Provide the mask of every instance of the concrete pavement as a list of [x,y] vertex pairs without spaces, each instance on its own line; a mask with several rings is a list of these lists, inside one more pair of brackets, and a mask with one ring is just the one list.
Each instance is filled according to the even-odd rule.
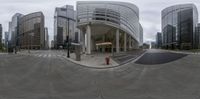
[[0,99],[199,99],[200,97],[200,61],[199,63],[200,55],[189,55],[177,60],[168,63],[157,65],[146,65],[136,64],[133,62],[119,67],[106,69],[98,69],[86,68],[73,63],[61,57],[53,58],[48,58],[31,56],[23,55],[11,55],[0,55]]

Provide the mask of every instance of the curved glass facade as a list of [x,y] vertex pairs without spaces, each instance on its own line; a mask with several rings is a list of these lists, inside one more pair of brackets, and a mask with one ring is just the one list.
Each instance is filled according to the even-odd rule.
[[163,42],[163,47],[169,49],[190,49],[195,48],[195,28],[197,24],[198,20],[198,12],[196,6],[193,4],[180,4],[182,5],[178,5],[172,6],[167,8],[162,11],[162,24]]
[[20,18],[19,23],[19,35],[20,47],[23,48],[27,48],[25,49],[32,47],[30,48],[37,49],[43,49],[45,44],[45,38],[44,40],[45,36],[44,23],[44,16],[42,12],[35,12],[37,13],[33,13],[23,16],[24,17]]
[[94,1],[79,1],[81,2],[77,2],[77,17],[78,25],[83,25],[88,24],[93,22],[100,23],[115,27],[120,29],[124,31],[130,35],[139,43],[140,41],[140,33],[139,14],[139,10],[135,5],[128,3],[120,2],[116,2],[102,1],[104,2],[98,1],[100,2]]
[[0,23],[0,45],[2,42],[2,25]]

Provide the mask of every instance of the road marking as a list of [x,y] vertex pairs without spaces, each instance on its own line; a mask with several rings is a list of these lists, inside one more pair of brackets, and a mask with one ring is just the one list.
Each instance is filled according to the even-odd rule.
[[45,57],[43,58],[47,57],[46,53],[43,57]]
[[56,55],[57,57],[61,57],[61,55]]
[[51,58],[51,54],[49,54],[48,57]]
[[54,59],[56,56],[54,53],[53,55]]

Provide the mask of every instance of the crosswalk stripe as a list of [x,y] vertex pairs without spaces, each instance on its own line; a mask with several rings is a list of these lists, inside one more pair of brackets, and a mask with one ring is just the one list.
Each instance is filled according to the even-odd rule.
[[[67,56],[65,54],[61,53],[29,53],[31,54],[27,53],[20,53],[21,55],[32,56],[44,58],[64,58]],[[1,53],[0,52],[0,54],[1,54]]]
[[46,57],[47,55],[46,54],[42,57]]
[[57,55],[55,56],[60,57],[62,55]]
[[48,56],[50,59],[51,55],[51,54],[49,54]]

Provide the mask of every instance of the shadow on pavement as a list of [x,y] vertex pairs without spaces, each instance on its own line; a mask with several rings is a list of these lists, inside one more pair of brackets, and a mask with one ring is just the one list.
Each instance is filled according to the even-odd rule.
[[143,55],[140,59],[135,62],[136,64],[151,65],[161,64],[168,63],[174,61],[175,61],[188,55],[186,54],[172,53],[168,52],[166,53],[147,53]]

